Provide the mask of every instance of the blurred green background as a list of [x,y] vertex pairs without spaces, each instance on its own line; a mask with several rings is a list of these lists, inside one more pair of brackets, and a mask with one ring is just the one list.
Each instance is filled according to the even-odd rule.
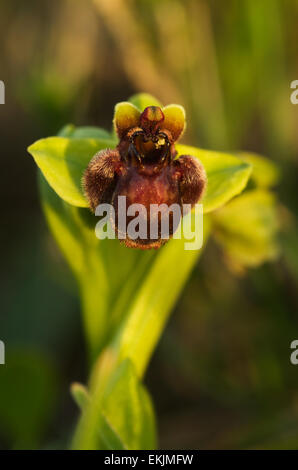
[[247,150],[263,154],[279,165],[281,180],[277,190],[281,203],[281,254],[276,262],[251,269],[239,269],[210,241],[177,305],[153,359],[146,378],[158,414],[160,448],[298,448],[298,367],[290,363],[290,342],[298,337],[298,240],[297,236],[298,108],[290,102],[290,83],[298,77],[297,45],[298,41],[298,3],[293,0],[173,0],[15,1],[2,0],[0,7],[0,78],[6,84],[6,104],[0,106],[2,239],[0,339],[6,343],[6,366],[0,366],[0,448],[66,448],[79,413],[68,392],[71,381],[87,382],[88,369],[75,284],[47,228],[39,205],[35,165],[25,148],[39,138],[55,134],[67,122],[111,128],[114,104],[139,91],[151,92],[164,103],[178,102],[186,107],[188,126],[183,142],[206,148],[229,151]]

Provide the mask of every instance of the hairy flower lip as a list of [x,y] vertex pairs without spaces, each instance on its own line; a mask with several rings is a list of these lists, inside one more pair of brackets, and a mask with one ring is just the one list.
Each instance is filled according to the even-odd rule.
[[[113,150],[105,149],[95,156],[88,165],[83,178],[83,184],[90,207],[94,210],[101,202],[112,203],[119,196],[127,196],[130,204],[141,204],[145,206],[152,204],[165,204],[169,206],[176,204],[180,206],[185,203],[192,207],[198,202],[204,193],[206,185],[206,174],[201,164],[192,155],[183,155],[176,159],[177,153],[174,145],[180,136],[185,126],[185,113],[183,108],[173,105],[162,108],[158,106],[148,106],[141,112],[128,102],[116,105],[114,123],[119,139],[117,147]],[[160,247],[163,243],[160,236],[158,242]],[[148,243],[148,248],[153,248],[152,244]],[[126,245],[131,246],[127,240]],[[160,226],[163,222],[159,219]]]

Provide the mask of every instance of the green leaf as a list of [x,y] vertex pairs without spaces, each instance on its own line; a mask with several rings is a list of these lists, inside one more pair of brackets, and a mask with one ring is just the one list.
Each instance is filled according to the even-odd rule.
[[135,450],[143,449],[141,450],[154,449],[156,445],[156,440],[155,419],[151,400],[148,393],[138,379],[132,362],[128,360],[124,360],[114,371],[109,380],[105,388],[101,387],[96,387],[92,390],[89,405],[85,409],[82,420],[74,441],[74,448],[79,449],[103,449],[120,450],[124,449]]
[[79,383],[76,382],[71,385],[71,393],[75,401],[81,410],[83,410],[88,404],[90,400],[89,394],[87,388],[83,385]]
[[264,188],[268,188],[272,187],[278,183],[279,177],[279,170],[275,164],[267,158],[257,154],[253,153],[243,152],[236,154],[245,161],[251,164],[253,168],[251,178],[254,182],[257,187]]
[[[94,441],[94,447],[93,445],[94,450],[128,450],[124,443],[103,414],[97,409],[94,416],[98,418],[94,434],[96,438]],[[90,445],[86,445],[86,450],[91,449]],[[78,449],[82,448],[78,445]]]
[[[75,274],[78,281],[82,297],[86,334],[91,347],[92,357],[96,356],[106,342],[111,341],[106,351],[112,356],[108,377],[124,359],[131,358],[139,376],[142,376],[172,308],[184,285],[190,272],[199,256],[201,251],[184,251],[184,240],[170,240],[162,249],[146,251],[127,249],[116,240],[99,240],[95,237],[94,228],[97,219],[86,209],[74,207],[61,200],[49,186],[43,177],[41,177],[41,191],[44,210],[53,233]],[[113,430],[100,409],[99,422],[102,418],[103,426],[115,445],[119,448],[121,440],[116,445],[117,435],[113,435]],[[96,427],[92,428],[92,417],[88,414],[88,426],[87,441],[94,443],[92,429],[97,436]],[[104,382],[101,377],[98,382],[99,389],[104,390]],[[208,231],[207,218],[204,229]],[[101,442],[100,446],[108,445]],[[161,284],[160,279],[165,280]]]
[[94,230],[96,219],[88,209],[79,208],[71,205],[63,201],[48,184],[41,172],[39,181],[42,204],[45,215],[50,228],[61,250],[74,274],[78,284],[83,310],[87,312],[84,316],[84,324],[86,333],[88,336],[88,343],[93,355],[99,350],[105,334],[108,314],[108,292],[109,284],[103,262],[99,241],[95,236]]
[[155,423],[154,414],[150,397],[146,390],[139,382],[132,362],[126,359],[119,366],[113,375],[111,380],[106,388],[102,403],[102,413],[116,433],[120,436],[122,441],[127,449],[144,449],[154,449],[156,444],[155,434]]
[[128,99],[129,102],[133,104],[141,111],[143,111],[146,107],[151,106],[155,106],[162,107],[162,105],[158,99],[157,99],[153,96],[147,93],[140,93],[132,96]]
[[62,128],[58,134],[59,137],[83,138],[108,139],[112,139],[110,134],[107,130],[93,126],[84,126],[77,128],[73,125],[72,124],[68,124]]
[[63,127],[57,134],[57,136],[62,137],[71,137],[71,136],[75,130],[75,126],[72,124],[68,124],[64,126]]
[[[138,375],[142,378],[151,356],[167,321],[170,313],[182,290],[188,277],[203,250],[185,250],[185,238],[175,240],[171,240],[161,249],[145,275],[138,289],[128,310],[126,319],[113,346],[118,350],[119,361],[129,357],[135,365]],[[209,219],[204,217],[204,244],[207,242],[210,228]]]
[[80,207],[87,207],[88,205],[83,193],[81,183],[82,175],[90,160],[96,152],[103,149],[115,146],[115,142],[110,139],[78,138],[51,137],[39,140],[29,147],[28,150],[35,160],[50,185],[57,193],[61,198],[70,204]]
[[76,128],[71,137],[74,138],[87,138],[102,139],[111,140],[112,137],[108,131],[104,129],[91,126],[84,126],[86,127],[82,127]]
[[257,189],[256,190],[248,191],[225,206],[225,207],[213,214],[213,221],[214,235],[219,244],[223,247],[224,251],[231,261],[236,267],[257,266],[265,261],[275,259],[279,252],[277,240],[277,233],[279,225],[274,195],[267,190]]
[[139,250],[128,249],[117,240],[98,240],[95,235],[95,227],[98,220],[88,209],[75,207],[63,201],[48,184],[43,175],[40,173],[40,190],[43,209],[51,230],[60,248],[72,270],[77,280],[81,296],[82,306],[84,314],[84,326],[93,359],[103,346],[103,341],[108,339],[126,311],[129,304],[135,293],[137,287],[157,252],[153,250],[144,252]]
[[186,154],[191,155],[199,159],[203,165],[207,174],[207,189],[204,197],[202,201],[204,208],[204,213],[212,212],[222,206],[232,198],[240,193],[245,187],[251,174],[252,168],[250,164],[232,155],[218,152],[200,149],[184,145],[177,145],[178,155]]

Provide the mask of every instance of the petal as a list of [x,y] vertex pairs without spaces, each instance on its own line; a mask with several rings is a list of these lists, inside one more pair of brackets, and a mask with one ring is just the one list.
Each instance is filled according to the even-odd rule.
[[139,125],[140,114],[141,114],[137,107],[132,104],[128,102],[121,102],[116,104],[115,108],[114,117],[113,123],[118,136],[121,138],[129,129],[135,127]]
[[180,138],[185,128],[185,111],[183,107],[175,104],[172,104],[167,106],[162,109],[165,118],[162,126],[170,131],[175,141]]

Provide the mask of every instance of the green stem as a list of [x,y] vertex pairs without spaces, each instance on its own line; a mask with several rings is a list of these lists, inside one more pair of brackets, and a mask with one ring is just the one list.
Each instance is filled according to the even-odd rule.
[[[130,306],[127,314],[115,337],[99,358],[93,369],[90,381],[90,404],[84,410],[76,431],[73,446],[78,449],[95,449],[97,445],[97,431],[101,417],[100,410],[100,403],[106,386],[114,372],[122,361],[128,358],[132,361],[140,378],[143,377],[154,349],[160,337],[174,305],[183,288],[188,277],[202,251],[184,251],[184,239],[170,242],[163,248],[148,272],[136,296]],[[209,226],[205,217],[204,238],[206,242],[209,232]]]

